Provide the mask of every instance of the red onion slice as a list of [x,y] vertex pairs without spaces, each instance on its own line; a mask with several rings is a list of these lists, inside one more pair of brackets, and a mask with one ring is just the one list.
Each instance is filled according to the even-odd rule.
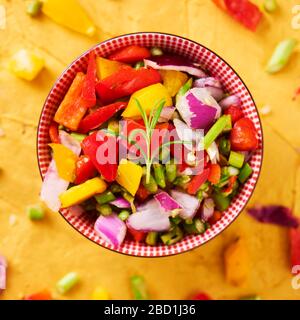
[[204,200],[203,205],[201,211],[201,216],[202,220],[207,221],[213,216],[214,211],[214,207],[215,205],[213,199],[209,198],[208,198]]
[[229,107],[229,106],[233,106],[240,107],[241,105],[241,100],[238,96],[234,95],[231,95],[223,99],[219,102],[219,106],[220,105],[222,109],[225,109]]
[[96,234],[110,244],[115,247],[119,247],[123,242],[125,238],[127,229],[125,223],[117,216],[118,215],[114,213],[107,216],[103,216],[101,215],[96,221],[94,227]]
[[168,122],[172,117],[175,111],[175,107],[171,106],[169,107],[165,107],[163,108],[159,118],[158,122]]
[[160,207],[161,211],[167,214],[172,216],[176,215],[180,212],[182,208],[180,204],[173,199],[167,192],[162,191],[153,196],[155,197],[154,198],[158,203]]
[[69,185],[69,182],[64,180],[59,177],[58,173],[54,159],[52,159],[49,166],[46,174],[43,181],[40,195],[40,199],[45,202],[49,209],[56,212],[60,209],[61,205],[60,198],[59,200],[59,195],[66,191]]
[[117,207],[122,209],[131,208],[131,204],[125,199],[121,197],[117,198],[109,203]]
[[144,59],[144,63],[146,67],[150,67],[154,69],[161,70],[172,70],[185,72],[189,74],[200,78],[202,77],[206,77],[206,75],[204,71],[200,69],[200,68],[199,64],[194,63],[180,56],[172,55],[164,55],[160,56],[154,56],[150,58],[146,59]]
[[152,231],[157,231],[157,232],[169,230],[170,226],[170,222],[168,216],[160,211],[160,207],[158,203],[155,199],[152,199],[143,205],[137,208],[137,212],[130,215],[126,222],[129,228],[139,231],[147,232]]
[[184,219],[191,219],[194,217],[198,210],[200,205],[200,201],[195,197],[188,194],[187,193],[175,190],[172,190],[171,193],[172,198],[173,198],[182,206],[183,210],[178,215]]
[[221,100],[224,96],[224,92],[222,88],[221,82],[216,78],[210,77],[206,78],[201,78],[194,81],[193,86],[193,87],[202,88],[206,88],[213,98],[217,101]]

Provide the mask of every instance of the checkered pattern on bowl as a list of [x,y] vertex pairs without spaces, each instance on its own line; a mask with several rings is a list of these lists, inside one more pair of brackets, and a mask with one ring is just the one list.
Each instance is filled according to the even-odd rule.
[[50,139],[48,133],[50,124],[59,105],[66,93],[76,73],[80,71],[86,71],[89,51],[94,51],[97,55],[105,57],[117,49],[133,44],[150,47],[155,46],[160,47],[164,50],[181,55],[195,62],[199,63],[214,76],[218,77],[226,90],[232,94],[236,94],[242,99],[242,109],[245,115],[252,120],[257,130],[259,139],[259,147],[253,155],[250,162],[253,172],[251,178],[247,181],[224,214],[222,218],[203,234],[186,236],[179,242],[170,246],[160,244],[156,246],[148,246],[144,244],[126,240],[119,248],[115,248],[96,235],[93,228],[94,220],[87,215],[77,217],[70,214],[67,208],[60,211],[61,215],[77,230],[83,235],[97,244],[114,251],[129,255],[145,257],[158,257],[178,254],[200,246],[221,233],[241,212],[250,198],[253,192],[260,173],[263,154],[263,140],[262,129],[257,108],[246,86],[237,74],[223,59],[207,48],[193,41],[174,35],[150,32],[124,35],[102,42],[86,52],[72,63],[62,74],[52,88],[43,107],[38,127],[37,142],[37,150],[39,169],[43,179],[51,159],[49,145]]

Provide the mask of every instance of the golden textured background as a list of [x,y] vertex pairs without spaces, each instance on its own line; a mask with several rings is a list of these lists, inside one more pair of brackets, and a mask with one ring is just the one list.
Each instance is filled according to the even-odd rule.
[[[34,293],[44,288],[54,289],[56,281],[67,272],[77,271],[81,278],[81,283],[63,298],[72,299],[88,299],[94,288],[99,285],[106,287],[114,299],[130,299],[129,276],[138,273],[145,277],[152,299],[183,299],[194,291],[203,290],[215,298],[235,299],[242,295],[256,293],[264,299],[276,299],[281,298],[300,299],[300,291],[292,290],[291,283],[287,230],[276,226],[259,224],[244,213],[222,234],[212,241],[200,248],[179,256],[155,259],[129,257],[114,253],[100,247],[87,240],[74,230],[57,214],[48,212],[45,220],[33,223],[25,215],[25,206],[38,202],[38,195],[41,183],[36,158],[36,130],[40,112],[45,98],[56,78],[76,57],[96,43],[117,35],[140,31],[158,31],[178,34],[199,42],[215,51],[231,64],[242,77],[253,95],[258,106],[268,105],[272,106],[272,113],[263,117],[265,145],[265,155],[262,173],[251,203],[279,203],[292,207],[300,216],[300,173],[299,158],[300,136],[299,132],[300,112],[300,102],[290,100],[295,88],[300,85],[300,62],[298,51],[283,72],[273,76],[264,73],[264,66],[277,42],[291,36],[299,38],[300,32],[291,28],[292,6],[300,2],[296,0],[278,0],[281,9],[275,14],[267,15],[257,33],[253,34],[242,27],[214,6],[210,0],[84,0],[80,1],[97,26],[97,36],[91,40],[57,25],[44,16],[34,20],[25,14],[25,0],[0,0],[7,10],[7,29],[0,31],[0,126],[6,134],[0,140],[0,252],[7,257],[9,264],[7,290],[1,295],[0,299],[18,299],[24,294]],[[223,269],[222,254],[224,247],[237,236],[244,236],[251,256],[251,273],[248,283],[240,288],[233,287],[225,282]],[[18,79],[7,71],[6,65],[9,58],[14,52],[23,47],[30,49],[37,48],[46,59],[46,69],[31,83]],[[8,219],[11,214],[17,215],[17,223],[11,227]]]

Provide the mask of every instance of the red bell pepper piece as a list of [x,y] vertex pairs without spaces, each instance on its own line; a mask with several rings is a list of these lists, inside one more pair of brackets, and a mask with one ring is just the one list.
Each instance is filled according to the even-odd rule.
[[[117,174],[118,162],[118,145],[116,137],[105,135],[103,132],[99,131],[95,132],[87,137],[82,141],[82,145],[83,153],[89,157],[95,167],[98,171],[103,177],[106,181],[111,182],[115,180]],[[104,159],[105,156],[108,159]]]
[[212,298],[210,296],[203,292],[200,292],[192,296],[190,300],[212,300]]
[[40,292],[28,295],[27,295],[22,299],[25,300],[52,300],[52,296],[50,291],[48,290],[42,290],[44,291],[40,291]]
[[222,212],[215,210],[212,217],[208,220],[209,224],[212,225],[221,219],[223,214],[222,213]]
[[231,176],[229,179],[229,181],[227,187],[222,190],[222,191],[224,194],[228,194],[228,195],[232,193],[235,183],[237,179],[237,176]]
[[78,127],[81,120],[85,114],[89,106],[85,102],[82,98],[82,91],[85,79],[85,75],[81,72],[76,74],[76,75],[69,89],[59,107],[55,115],[54,120],[58,123],[73,131],[76,131]]
[[239,151],[251,151],[257,149],[258,145],[257,133],[253,123],[250,119],[246,118],[242,118],[236,122],[233,127],[230,134],[230,139],[232,150]]
[[57,144],[61,143],[60,141],[58,129],[59,125],[54,121],[53,120],[49,128],[49,136],[52,143],[59,143]]
[[137,242],[139,242],[143,241],[146,237],[147,233],[140,231],[135,230],[130,228],[127,229],[132,238]]
[[237,121],[243,117],[243,113],[241,109],[241,108],[234,106],[229,106],[226,110],[225,108],[224,114],[232,116],[231,117],[231,121],[233,125],[236,121]]
[[97,128],[107,121],[112,117],[119,111],[127,107],[127,102],[117,102],[112,104],[98,108],[96,111],[88,115],[84,118],[81,121],[78,128],[78,131],[82,133],[86,133],[92,130]]
[[211,168],[206,168],[200,173],[192,178],[192,179],[189,183],[187,188],[187,192],[192,195],[196,194],[202,184],[206,182],[209,176]]
[[75,173],[76,177],[74,183],[75,184],[80,184],[84,182],[89,179],[93,178],[96,175],[97,171],[91,160],[88,156],[84,155],[83,155],[79,157],[76,163],[76,169]]
[[141,68],[137,70],[129,67],[125,68],[122,68],[118,71],[110,76],[98,82],[96,86],[96,91],[98,95],[103,103],[109,103],[123,97],[128,96],[141,89],[148,86],[161,82],[161,76],[157,70],[151,69]]
[[136,193],[136,196],[138,200],[142,202],[146,200],[150,194],[147,189],[142,185],[144,184],[140,184],[140,185]]
[[291,228],[289,232],[290,246],[290,252],[291,266],[292,268],[297,265],[300,265],[300,227],[296,228]]
[[213,0],[213,2],[226,12],[232,17],[236,20],[242,24],[247,28],[252,31],[256,31],[257,28],[263,16],[259,8],[254,4],[248,0]]
[[135,45],[132,45],[118,50],[109,56],[109,59],[125,63],[135,63],[142,60],[150,57],[151,56],[151,52],[146,48]]
[[217,184],[220,180],[221,176],[221,168],[219,164],[211,164],[210,167],[210,171],[207,180],[213,184]]
[[96,93],[95,89],[96,85],[96,63],[95,56],[94,52],[90,52],[89,56],[89,60],[87,70],[82,90],[82,98],[84,101],[87,107],[92,107],[96,105]]

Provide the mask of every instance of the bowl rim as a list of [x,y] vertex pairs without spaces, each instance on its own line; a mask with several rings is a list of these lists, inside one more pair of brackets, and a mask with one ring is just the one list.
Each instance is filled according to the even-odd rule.
[[193,247],[179,252],[169,253],[165,255],[136,255],[116,250],[113,248],[107,247],[91,239],[77,228],[64,216],[60,209],[58,212],[69,225],[81,235],[94,244],[117,254],[121,254],[127,256],[139,258],[167,258],[169,257],[187,253],[193,250],[197,249],[218,237],[236,220],[245,209],[253,195],[260,177],[262,167],[264,158],[264,133],[261,118],[256,103],[250,90],[238,73],[228,62],[215,52],[213,50],[198,42],[190,39],[186,37],[170,33],[150,31],[143,31],[141,32],[135,32],[118,35],[95,44],[73,60],[60,74],[50,89],[48,94],[45,99],[44,103],[39,116],[36,134],[36,154],[39,171],[42,181],[44,180],[40,164],[38,152],[38,138],[41,120],[47,102],[53,90],[64,75],[76,61],[81,59],[81,58],[101,45],[116,39],[128,36],[135,35],[152,34],[176,37],[188,41],[204,48],[211,53],[219,58],[223,62],[230,67],[245,87],[253,103],[258,119],[261,132],[261,159],[258,171],[257,177],[254,183],[253,188],[240,210],[231,221],[227,223],[225,227],[212,237],[204,242],[198,244]]

